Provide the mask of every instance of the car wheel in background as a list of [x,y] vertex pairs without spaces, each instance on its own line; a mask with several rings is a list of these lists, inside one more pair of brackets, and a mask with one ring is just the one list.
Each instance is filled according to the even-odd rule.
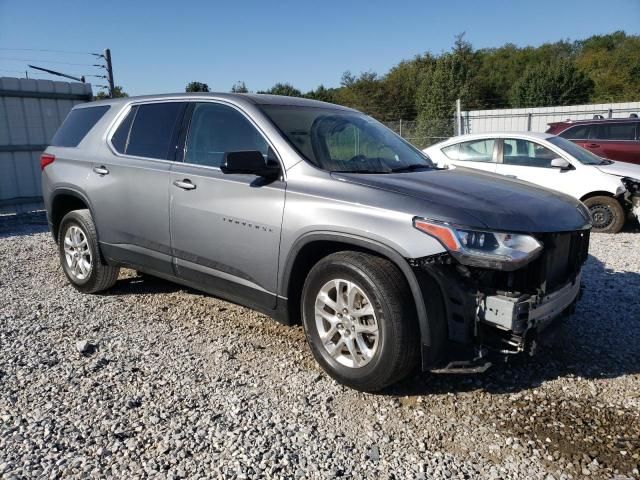
[[386,259],[363,253],[346,251],[329,255],[317,263],[311,270],[305,282],[302,295],[302,311],[304,330],[313,355],[325,371],[340,383],[362,391],[377,391],[406,377],[417,364],[419,349],[419,334],[413,298],[404,276],[396,266]]
[[595,196],[585,200],[584,203],[588,208],[591,214],[592,219],[593,231],[605,233],[618,233],[624,225],[625,221],[625,213],[619,201],[614,198],[605,196]]
[[88,293],[95,293],[109,288],[115,284],[119,273],[119,268],[107,265],[102,260],[99,248],[95,226],[89,209],[70,211],[61,221],[58,238],[60,261],[66,276],[72,285],[81,292]]

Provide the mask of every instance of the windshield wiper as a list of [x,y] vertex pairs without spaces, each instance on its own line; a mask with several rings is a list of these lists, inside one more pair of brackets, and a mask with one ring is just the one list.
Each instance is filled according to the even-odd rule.
[[432,169],[432,167],[426,164],[411,164],[406,166],[397,168],[392,170],[393,173],[404,172],[408,172],[415,171],[423,169]]
[[388,174],[393,172],[392,170],[388,170],[384,171],[378,170],[356,169],[352,170],[333,170],[329,172],[332,173],[353,173],[374,174]]

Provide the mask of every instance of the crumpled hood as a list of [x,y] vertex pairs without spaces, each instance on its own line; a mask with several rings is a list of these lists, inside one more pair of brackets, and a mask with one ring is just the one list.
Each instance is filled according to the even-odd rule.
[[335,178],[345,181],[412,197],[424,201],[419,211],[410,211],[413,215],[474,227],[517,232],[550,232],[571,231],[585,228],[590,219],[588,211],[578,200],[558,192],[538,187],[526,182],[509,179],[498,175],[460,167],[453,169],[391,174],[366,174],[332,173]]
[[629,177],[640,180],[640,165],[622,162],[613,161],[613,163],[606,165],[598,165],[595,167],[606,173],[612,174],[618,176],[625,177]]

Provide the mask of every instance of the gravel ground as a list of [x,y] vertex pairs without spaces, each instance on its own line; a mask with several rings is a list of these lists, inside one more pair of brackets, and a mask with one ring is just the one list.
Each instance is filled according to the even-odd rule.
[[591,255],[584,271],[585,292],[576,315],[566,324],[558,346],[480,375],[420,375],[378,395],[362,394],[337,385],[317,367],[305,344],[302,329],[281,326],[259,313],[162,281],[124,269],[116,286],[105,295],[81,295],[68,285],[58,264],[56,248],[40,217],[0,220],[0,478],[337,478],[543,478],[640,478],[640,232],[592,236]]

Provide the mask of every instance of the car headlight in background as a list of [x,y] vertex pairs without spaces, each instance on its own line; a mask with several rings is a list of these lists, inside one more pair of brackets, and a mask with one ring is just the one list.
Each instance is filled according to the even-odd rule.
[[488,231],[467,228],[446,223],[418,218],[414,218],[413,223],[414,227],[435,238],[462,264],[472,266],[509,271],[515,270],[535,259],[543,248],[541,243],[530,235],[513,233]]

